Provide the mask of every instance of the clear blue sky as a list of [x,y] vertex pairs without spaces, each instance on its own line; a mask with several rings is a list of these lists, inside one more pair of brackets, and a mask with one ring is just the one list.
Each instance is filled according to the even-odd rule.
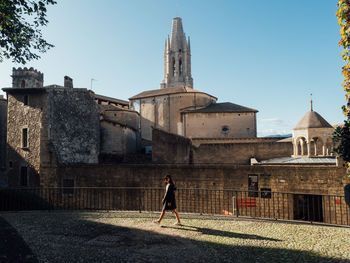
[[[344,118],[340,108],[345,102],[344,93],[341,86],[342,81],[341,68],[343,64],[340,55],[341,50],[338,46],[339,38],[339,28],[335,15],[337,1],[301,0],[290,1],[270,0],[266,1],[256,0],[201,1],[169,0],[128,1],[110,0],[59,0],[57,5],[49,8],[48,13],[49,24],[44,30],[45,38],[56,47],[42,55],[42,59],[27,63],[27,67],[33,66],[44,73],[45,85],[54,84],[63,85],[63,76],[67,75],[73,78],[75,87],[90,88],[90,80],[94,77],[93,89],[95,93],[126,100],[130,97],[145,90],[158,89],[163,77],[163,56],[165,39],[170,32],[172,18],[178,16],[182,17],[185,34],[191,38],[192,68],[195,89],[211,94],[219,98],[219,102],[231,102],[257,109],[258,131],[259,136],[278,133],[283,134],[288,133],[310,108],[310,93],[313,94],[314,110],[321,114],[330,124],[342,123]],[[11,77],[12,67],[22,66],[6,61],[0,64],[0,86],[5,87],[11,86]]]

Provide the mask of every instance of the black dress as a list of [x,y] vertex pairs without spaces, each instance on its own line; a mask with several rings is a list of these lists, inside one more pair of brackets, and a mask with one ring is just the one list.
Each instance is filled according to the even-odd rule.
[[[170,184],[165,194],[163,200],[164,198],[163,206],[163,210],[172,210],[176,209],[176,207],[175,192],[176,188],[174,184]],[[170,204],[170,205],[168,204],[169,202]]]

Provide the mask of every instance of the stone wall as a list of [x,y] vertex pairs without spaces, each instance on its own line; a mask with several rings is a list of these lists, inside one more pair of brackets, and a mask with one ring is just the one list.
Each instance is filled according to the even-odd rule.
[[139,128],[139,115],[136,111],[117,109],[113,110],[105,110],[103,113],[103,118],[107,120],[118,122],[118,123],[126,125],[136,130],[140,129]]
[[253,158],[257,159],[258,161],[281,157],[290,157],[293,153],[293,148],[292,143],[288,142],[256,142],[252,143],[243,143],[221,144],[202,144],[198,147],[193,147],[193,163],[223,163],[246,164],[250,164],[250,159]]
[[6,168],[6,142],[7,124],[7,101],[1,94],[0,96],[0,170],[5,170]]
[[161,130],[157,129],[153,129],[152,156],[152,161],[155,163],[190,163],[191,140],[182,136],[170,134]]
[[[42,122],[47,103],[47,94],[40,92],[39,93],[29,94],[28,97],[28,105],[23,105],[24,94],[8,94],[8,117],[7,128],[11,131],[7,136],[7,156],[8,182],[10,186],[21,186],[21,171],[22,167],[27,167],[28,171],[27,182],[27,186],[36,186],[40,185],[39,171],[40,169],[40,156],[41,142]],[[23,148],[23,129],[27,129],[27,146]]]
[[194,145],[191,140],[181,136],[171,134],[157,129],[153,129],[152,154],[153,163],[192,163],[197,164],[201,163],[214,164],[218,163],[239,164],[250,164],[250,158],[255,157],[257,161],[280,157],[288,157],[292,155],[293,151],[293,147],[291,142],[249,142],[245,141],[242,143],[204,143],[197,146]]
[[344,195],[343,189],[346,184],[350,183],[350,179],[345,177],[346,171],[344,167],[298,166],[260,166],[238,165],[156,165],[124,165],[86,165],[58,167],[57,172],[57,177],[63,179],[67,177],[76,179],[76,186],[85,187],[163,187],[163,177],[167,174],[171,174],[178,188],[232,189],[244,191],[248,191],[248,175],[254,174],[258,175],[258,191],[262,188],[270,188],[272,192],[316,193],[319,194],[333,194]]
[[[159,210],[164,189],[163,175],[170,174],[173,178],[178,189],[177,194],[177,204],[180,212],[188,212],[230,214],[234,212],[244,216],[266,217],[284,219],[307,219],[299,218],[299,212],[303,210],[298,209],[298,198],[311,201],[303,206],[305,211],[310,206],[322,208],[315,216],[322,215],[318,221],[340,224],[347,224],[347,211],[343,196],[343,187],[350,182],[350,178],[343,176],[347,173],[343,167],[291,166],[259,166],[237,165],[103,165],[86,165],[80,166],[58,167],[57,176],[59,183],[66,179],[73,179],[76,187],[151,187],[156,188],[152,192],[141,189],[128,189],[112,188],[90,191],[89,197],[84,193],[81,201],[81,190],[76,191],[78,202],[88,199],[91,207],[91,201],[96,210],[100,204],[113,203],[120,203],[119,209],[148,209]],[[249,195],[249,179],[252,175],[257,177],[257,194]],[[241,206],[237,205],[240,201],[251,200],[255,205]],[[233,210],[233,197],[237,198],[236,206],[237,210]],[[312,203],[316,200],[320,200],[319,204]],[[307,216],[304,211],[303,216]]]
[[126,154],[132,153],[136,153],[137,149],[136,131],[127,126],[103,120],[101,123],[101,154],[107,154],[118,155],[122,156]]
[[48,119],[49,139],[52,143],[57,155],[58,161],[63,164],[72,163],[98,163],[98,157],[100,149],[100,138],[99,115],[98,107],[93,98],[86,89],[54,88],[47,89],[48,95]]

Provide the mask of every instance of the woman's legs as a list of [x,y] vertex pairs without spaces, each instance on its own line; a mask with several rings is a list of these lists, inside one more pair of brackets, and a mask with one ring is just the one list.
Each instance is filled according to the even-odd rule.
[[178,224],[182,223],[180,221],[180,216],[176,209],[174,209],[173,212],[174,212],[177,219]]
[[163,209],[159,218],[157,221],[159,224],[161,222],[165,215],[165,209]]

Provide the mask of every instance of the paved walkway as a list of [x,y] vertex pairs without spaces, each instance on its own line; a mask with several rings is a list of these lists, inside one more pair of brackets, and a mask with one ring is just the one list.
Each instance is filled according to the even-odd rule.
[[0,217],[0,262],[5,263],[23,262],[27,263],[38,262],[36,257],[31,250],[18,233],[7,221]]

